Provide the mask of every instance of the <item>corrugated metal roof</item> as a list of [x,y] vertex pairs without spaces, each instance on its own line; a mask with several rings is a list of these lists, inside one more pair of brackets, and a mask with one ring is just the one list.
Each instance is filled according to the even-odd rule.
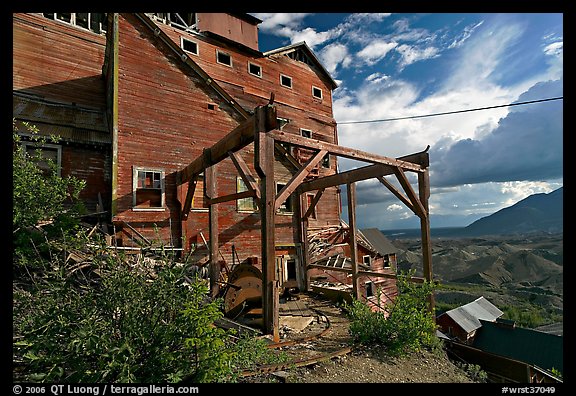
[[473,346],[486,352],[510,358],[534,365],[543,369],[551,370],[553,367],[563,373],[563,337],[530,329],[499,325],[501,324],[482,320],[481,323],[481,328],[476,334],[473,344]]
[[367,241],[371,244],[376,251],[382,255],[387,255],[396,253],[398,249],[391,243],[381,231],[376,228],[372,228],[366,229],[359,230],[364,236]]
[[462,329],[469,333],[481,327],[480,319],[492,322],[496,320],[499,317],[503,315],[502,311],[492,304],[482,296],[474,301],[446,312],[445,314],[452,318],[455,322],[459,324]]

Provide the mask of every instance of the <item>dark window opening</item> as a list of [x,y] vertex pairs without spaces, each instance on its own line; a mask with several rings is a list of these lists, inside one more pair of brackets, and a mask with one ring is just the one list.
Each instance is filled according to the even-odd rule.
[[217,52],[217,62],[224,65],[231,66],[232,64],[232,59],[230,55],[229,54],[218,51]]
[[313,96],[317,98],[322,99],[322,91],[321,89],[316,87],[312,87],[312,92]]
[[374,296],[374,286],[373,282],[370,281],[365,283],[366,291],[366,298]]
[[288,259],[286,262],[287,280],[296,280],[296,260],[294,259]]
[[326,154],[323,159],[322,162],[322,167],[325,168],[330,168],[330,154]]
[[251,63],[249,63],[249,73],[258,77],[262,77],[262,68],[258,65]]
[[292,88],[292,78],[287,76],[281,75],[281,85],[290,88]]
[[304,137],[308,138],[312,138],[312,132],[311,130],[301,129],[301,136]]
[[198,55],[198,44],[195,42],[182,37],[182,48],[186,51],[193,54]]
[[[293,204],[292,193],[282,204],[279,208],[278,211],[280,213],[293,213]],[[281,183],[277,183],[276,188],[276,193],[278,194],[282,189],[285,185],[286,184]]]

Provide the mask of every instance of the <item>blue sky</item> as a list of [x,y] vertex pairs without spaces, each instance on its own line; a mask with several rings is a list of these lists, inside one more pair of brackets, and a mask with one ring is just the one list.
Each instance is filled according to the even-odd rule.
[[[263,21],[260,25],[259,45],[262,52],[303,41],[311,48],[339,86],[333,93],[333,108],[341,145],[391,157],[397,157],[421,151],[430,145],[431,227],[464,226],[536,193],[547,193],[563,186],[563,99],[447,115],[378,122],[358,122],[417,116],[563,97],[563,13],[398,13],[314,13],[250,13]],[[374,179],[357,183],[357,220],[360,228],[376,227],[382,229],[419,228],[419,219],[378,181]],[[366,164],[339,158],[340,172]]]

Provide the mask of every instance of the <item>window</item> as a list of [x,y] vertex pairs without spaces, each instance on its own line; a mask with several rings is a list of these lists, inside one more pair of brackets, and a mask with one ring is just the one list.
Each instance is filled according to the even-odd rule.
[[388,255],[387,254],[384,258],[384,268],[390,268],[391,265],[390,260],[390,256]]
[[374,296],[374,285],[372,281],[369,281],[365,283],[366,293],[366,298]]
[[[293,213],[293,198],[292,200],[293,195],[290,195],[282,204],[278,209],[278,213]],[[278,194],[282,189],[285,185],[284,183],[277,183],[276,186],[276,193]]]
[[304,129],[300,129],[301,135],[302,137],[311,138],[312,138],[312,131],[310,130]]
[[54,165],[58,176],[61,176],[61,146],[52,144],[44,144],[39,146],[35,143],[24,143],[26,154],[32,158],[37,159],[36,164],[42,171],[47,176],[51,171],[50,163]]
[[[248,198],[237,199],[237,210],[240,212],[253,212],[257,210],[257,206],[253,198],[250,197]],[[248,191],[248,189],[244,181],[241,177],[237,177],[237,193]]]
[[185,51],[192,54],[197,55],[199,54],[198,49],[198,44],[195,42],[188,39],[184,37],[181,37],[181,48]]
[[145,209],[164,208],[164,172],[160,170],[156,170],[140,168],[134,168],[133,175],[133,207],[136,209]]
[[363,264],[368,265],[366,266],[370,266],[371,262],[371,257],[368,255],[364,255],[363,258]]
[[177,28],[183,30],[193,30],[197,22],[197,15],[194,13],[151,13],[150,15],[156,20],[160,22]]
[[106,32],[107,17],[107,13],[43,13],[43,16],[47,18],[57,20],[92,31],[99,34]]
[[285,125],[287,125],[290,121],[290,120],[285,118],[277,117],[277,121],[278,129],[281,130],[283,129]]
[[313,97],[320,99],[322,99],[322,90],[320,88],[313,86],[312,87],[312,93]]
[[253,75],[258,77],[262,77],[262,70],[261,66],[255,64],[250,62],[248,62],[248,69],[249,73]]
[[218,50],[217,51],[217,62],[224,65],[232,67],[232,59],[230,54],[222,52]]
[[[306,195],[307,199],[307,207],[308,209],[311,205],[314,197],[314,195],[308,194]],[[315,206],[310,215],[310,218],[315,219],[316,219],[316,209]],[[307,208],[306,210],[308,210]]]
[[326,154],[322,160],[322,164],[321,162],[323,168],[330,168],[330,154]]
[[206,197],[204,193],[204,173],[200,173],[202,174],[198,175],[191,206],[191,210],[200,211],[208,211],[208,206]]
[[282,75],[280,75],[280,81],[281,85],[285,87],[292,88],[292,78],[288,76]]

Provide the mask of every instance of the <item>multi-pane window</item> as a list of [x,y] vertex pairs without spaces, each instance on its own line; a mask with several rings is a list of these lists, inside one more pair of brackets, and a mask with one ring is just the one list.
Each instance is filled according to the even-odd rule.
[[107,17],[107,13],[43,13],[44,17],[61,21],[86,29],[99,34],[106,32]]
[[47,175],[54,170],[59,177],[61,173],[61,145],[45,144],[39,145],[35,143],[24,143],[26,154],[35,161],[37,166],[41,169],[44,174]]
[[164,208],[164,172],[159,170],[155,170],[139,168],[134,168],[134,179],[133,204],[134,208]]
[[[237,199],[237,210],[240,212],[253,212],[257,210],[257,206],[252,196],[247,198]],[[237,193],[248,191],[248,189],[244,181],[241,177],[237,177]]]

